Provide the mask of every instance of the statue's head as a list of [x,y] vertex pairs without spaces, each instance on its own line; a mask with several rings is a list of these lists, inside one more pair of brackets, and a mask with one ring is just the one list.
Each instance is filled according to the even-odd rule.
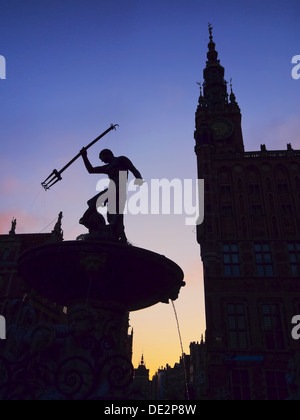
[[114,157],[114,155],[112,151],[108,149],[105,149],[100,152],[99,157],[104,163],[111,163]]

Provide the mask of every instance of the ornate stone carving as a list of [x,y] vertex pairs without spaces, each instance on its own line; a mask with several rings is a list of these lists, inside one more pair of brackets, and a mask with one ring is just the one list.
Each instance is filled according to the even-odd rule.
[[[15,324],[9,327],[6,342],[1,342],[0,372],[0,400],[16,399],[27,400],[78,400],[111,399],[119,398],[126,395],[126,388],[131,383],[133,374],[133,367],[131,363],[131,347],[128,340],[128,313],[96,308],[86,304],[77,304],[70,308],[68,315],[68,325],[56,325],[49,323],[40,323],[27,329]],[[27,305],[23,304],[23,320],[30,309]]]

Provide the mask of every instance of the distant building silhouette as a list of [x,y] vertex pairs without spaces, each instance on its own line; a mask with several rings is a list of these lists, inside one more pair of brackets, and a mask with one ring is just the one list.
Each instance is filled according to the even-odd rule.
[[133,381],[131,385],[131,390],[132,388],[131,395],[132,399],[137,400],[149,400],[150,398],[150,388],[149,369],[147,369],[144,360],[144,356],[142,355],[141,361],[138,367],[138,368],[135,369],[134,373],[134,377]]
[[187,400],[187,384],[189,384],[190,360],[190,355],[184,355],[184,360],[181,356],[179,363],[175,363],[173,367],[168,364],[157,371],[155,375],[153,376],[151,386],[151,399],[156,400]]
[[205,343],[202,336],[201,342],[190,342],[190,355],[184,354],[184,358],[181,356],[179,362],[174,364],[174,366],[167,365],[158,370],[152,379],[151,386],[150,399],[157,400],[202,400],[207,399],[206,377],[207,373],[207,355]]
[[300,152],[293,149],[290,143],[285,150],[269,151],[263,143],[259,151],[245,152],[241,124],[241,112],[231,85],[229,95],[224,75],[225,71],[220,63],[210,27],[210,36],[203,84],[196,113],[195,147],[198,169],[198,179],[205,179],[205,212],[204,223],[197,228],[197,240],[200,245],[204,271],[205,301],[207,329],[206,337],[207,355],[207,368],[205,377],[208,399],[269,400],[284,399],[289,396],[286,374],[289,362],[299,350],[299,341],[293,340],[291,333],[293,316],[300,313]]

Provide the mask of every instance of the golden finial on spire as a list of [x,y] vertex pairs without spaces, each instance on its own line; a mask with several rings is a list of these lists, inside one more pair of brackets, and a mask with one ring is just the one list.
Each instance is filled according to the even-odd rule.
[[213,39],[213,37],[212,33],[213,27],[211,23],[208,23],[209,32],[210,36],[210,41],[214,40]]

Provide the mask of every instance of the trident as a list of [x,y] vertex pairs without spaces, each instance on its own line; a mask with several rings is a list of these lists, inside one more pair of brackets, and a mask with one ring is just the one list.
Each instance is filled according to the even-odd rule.
[[[59,171],[58,172],[55,168],[49,177],[41,184],[45,190],[46,191],[48,190],[58,182],[63,179],[62,178],[61,174],[75,162],[81,155],[81,153],[79,153],[66,165]],[[108,129],[99,136],[88,145],[85,149],[89,149],[91,147],[103,137],[112,130],[116,130],[116,127],[120,125],[116,124],[111,124],[110,128]]]

